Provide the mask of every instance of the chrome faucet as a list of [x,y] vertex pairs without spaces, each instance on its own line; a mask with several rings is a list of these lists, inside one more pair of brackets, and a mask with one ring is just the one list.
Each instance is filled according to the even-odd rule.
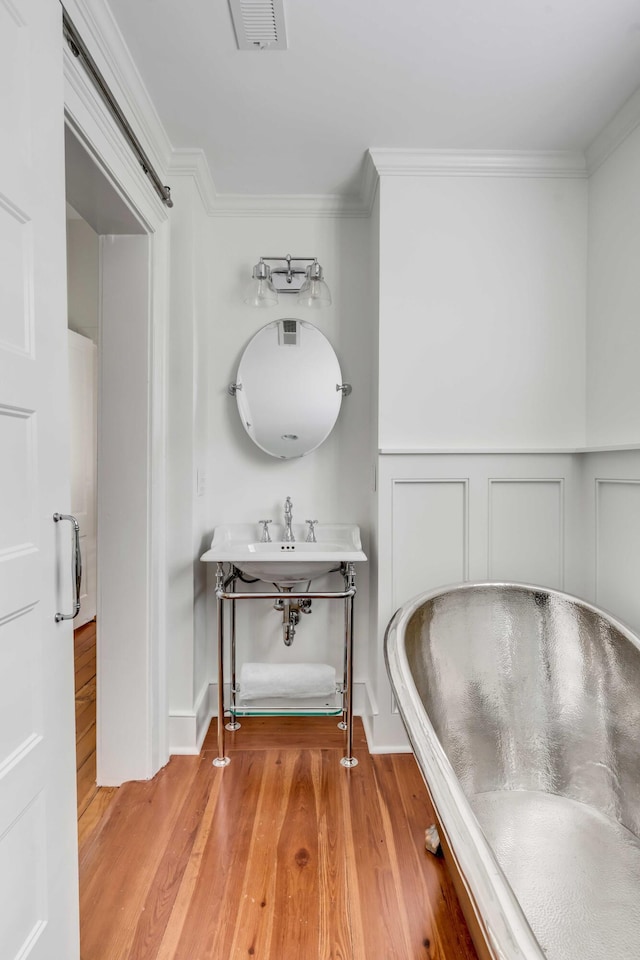
[[291,525],[292,521],[292,503],[291,499],[288,495],[285,501],[284,515],[285,525],[283,536],[283,540],[286,542],[294,542],[295,540]]

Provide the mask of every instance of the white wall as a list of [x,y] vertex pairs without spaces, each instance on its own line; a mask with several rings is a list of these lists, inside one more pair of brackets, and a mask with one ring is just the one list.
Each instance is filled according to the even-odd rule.
[[589,263],[587,361],[587,442],[591,446],[640,443],[640,379],[638,375],[638,359],[640,355],[640,173],[640,127],[637,127],[591,176],[589,182]]
[[86,221],[79,219],[67,219],[67,281],[68,325],[70,329],[98,343],[99,307],[99,237]]
[[149,775],[152,713],[148,683],[150,633],[149,574],[150,512],[148,508],[149,382],[149,237],[109,236],[101,238],[103,286],[99,364],[98,497],[98,625],[97,666],[98,744],[97,748],[98,784],[111,785]]
[[[255,522],[266,517],[281,522],[286,495],[293,499],[294,523],[311,518],[324,522],[355,522],[361,526],[364,546],[367,551],[374,461],[371,449],[371,352],[376,326],[370,292],[370,223],[367,219],[257,216],[212,219],[213,245],[211,253],[212,297],[209,311],[210,343],[207,366],[210,388],[209,427],[209,532],[220,522]],[[227,394],[227,385],[234,380],[241,354],[253,334],[265,323],[285,316],[301,317],[315,324],[330,340],[338,356],[344,380],[353,384],[353,393],[345,399],[332,434],[319,449],[302,459],[282,461],[267,455],[253,444],[241,425],[235,399]],[[280,617],[267,602],[239,605],[238,622],[239,660],[312,660],[342,666],[343,613],[341,604],[314,600],[312,616],[302,618],[292,648],[283,647]],[[281,295],[278,307],[257,310],[242,303],[242,289],[260,255],[318,256],[334,299],[331,307],[312,312],[296,305],[294,296]],[[358,565],[355,623],[355,679],[360,682],[368,677],[368,564]],[[215,636],[212,631],[210,652],[212,678]],[[216,625],[212,611],[209,624]],[[213,568],[209,578],[213,588]]]
[[206,489],[198,497],[196,486],[197,473],[207,463],[207,396],[209,381],[207,358],[209,330],[213,318],[209,298],[209,280],[213,265],[209,222],[194,181],[191,176],[172,176],[172,193],[175,205],[171,212],[171,299],[167,357],[167,401],[168,423],[167,448],[168,480],[167,505],[168,583],[167,638],[168,652],[169,740],[171,752],[194,750],[205,734],[208,715],[208,670],[207,655],[211,642],[206,629],[206,576],[198,560],[206,540]]
[[411,175],[381,178],[380,368],[379,441],[381,448],[422,448],[543,447],[583,445],[584,433],[587,188],[583,179]]

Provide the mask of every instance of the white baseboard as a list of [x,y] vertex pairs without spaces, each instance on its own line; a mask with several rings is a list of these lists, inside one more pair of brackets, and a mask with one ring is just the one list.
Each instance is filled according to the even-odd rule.
[[213,706],[216,702],[217,690],[217,685],[205,684],[198,697],[193,711],[176,712],[169,715],[169,749],[170,755],[195,755],[199,754],[211,720],[214,714]]
[[394,754],[399,754],[414,753],[409,743],[388,744],[380,745],[371,745],[368,739],[369,754],[373,755]]

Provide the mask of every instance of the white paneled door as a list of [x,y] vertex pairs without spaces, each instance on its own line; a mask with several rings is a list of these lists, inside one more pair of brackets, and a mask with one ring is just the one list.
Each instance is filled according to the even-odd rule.
[[0,415],[0,957],[4,960],[78,960],[78,947],[72,625],[54,622],[55,612],[72,608],[69,524],[53,524],[53,513],[69,511],[69,467],[65,247],[61,6],[52,0],[0,0]]

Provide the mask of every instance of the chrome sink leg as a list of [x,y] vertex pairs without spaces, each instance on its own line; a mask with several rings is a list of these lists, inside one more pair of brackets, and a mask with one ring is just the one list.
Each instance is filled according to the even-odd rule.
[[[236,714],[237,680],[236,665],[236,601],[232,599],[230,612],[231,622],[231,695],[230,711],[231,715],[229,722],[226,725],[226,729],[233,732],[241,728],[241,724],[237,721]],[[235,585],[236,581],[235,576],[230,585],[233,593],[235,591]]]
[[347,740],[344,757],[340,760],[341,765],[348,768],[356,766],[359,762],[353,755],[353,637],[355,582],[355,568],[353,563],[348,563],[346,567],[345,582],[347,589],[353,588],[354,593],[345,600],[345,646],[346,650],[345,663],[345,685],[346,713],[345,717]]
[[223,655],[224,637],[224,618],[222,594],[223,590],[223,565],[218,561],[216,571],[216,594],[217,616],[218,664],[218,706],[217,733],[218,755],[212,762],[215,767],[224,767],[230,763],[230,758],[225,756],[224,707],[224,659]]

